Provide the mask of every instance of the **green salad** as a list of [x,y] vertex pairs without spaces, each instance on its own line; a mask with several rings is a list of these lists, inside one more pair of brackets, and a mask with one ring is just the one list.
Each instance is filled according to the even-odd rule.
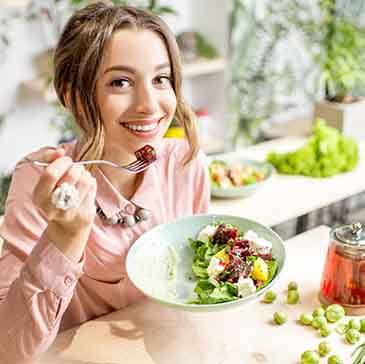
[[279,173],[286,174],[301,175],[315,177],[327,177],[352,170],[357,166],[359,158],[359,150],[357,142],[353,139],[344,135],[338,130],[327,125],[324,119],[317,118],[314,124],[312,135],[304,145],[298,149],[294,151],[284,153],[270,152],[267,157],[267,161],[273,165]]
[[190,244],[194,252],[192,271],[197,280],[195,288],[196,298],[189,303],[198,304],[212,304],[232,301],[252,294],[266,286],[273,278],[277,270],[277,262],[272,255],[272,244],[251,230],[243,235],[235,225],[220,223],[213,225],[208,225],[202,229],[195,240],[189,239]]

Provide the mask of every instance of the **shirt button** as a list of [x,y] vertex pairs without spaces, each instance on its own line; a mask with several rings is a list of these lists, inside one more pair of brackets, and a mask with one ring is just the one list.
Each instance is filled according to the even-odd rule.
[[129,203],[127,205],[126,203],[125,210],[128,214],[134,214],[135,210],[135,206],[133,204]]
[[68,276],[66,276],[64,280],[65,285],[69,287],[70,286],[72,285],[74,281],[72,277]]

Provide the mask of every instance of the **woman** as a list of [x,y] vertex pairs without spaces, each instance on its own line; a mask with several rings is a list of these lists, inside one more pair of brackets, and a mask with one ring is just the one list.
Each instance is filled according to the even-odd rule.
[[[154,226],[182,216],[206,212],[209,205],[209,185],[203,154],[198,151],[197,138],[191,110],[184,104],[181,93],[181,67],[178,49],[174,36],[161,19],[141,10],[99,2],[76,12],[67,23],[57,46],[54,59],[55,71],[54,85],[60,100],[72,113],[80,129],[80,139],[57,148],[44,148],[27,156],[28,160],[41,160],[49,163],[48,167],[37,167],[25,159],[17,165],[7,200],[5,219],[0,232],[5,241],[0,266],[0,363],[19,363],[32,359],[47,349],[59,331],[123,307],[142,298],[142,294],[133,286],[126,275],[124,264],[128,249],[140,235]],[[87,169],[72,162],[101,159],[124,165],[135,160],[135,152],[144,148],[146,144],[153,146],[158,158],[142,173],[134,174],[104,165],[93,165]],[[184,126],[187,142],[167,141],[163,137],[174,116]]]

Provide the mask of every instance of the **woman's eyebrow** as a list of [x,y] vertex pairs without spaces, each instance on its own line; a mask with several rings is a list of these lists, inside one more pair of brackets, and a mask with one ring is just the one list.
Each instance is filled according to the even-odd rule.
[[[137,73],[137,70],[134,68],[129,66],[121,65],[114,65],[112,66],[107,68],[104,72],[104,74],[105,74],[112,71],[123,71],[135,74]],[[170,68],[170,63],[167,62],[156,66],[155,69],[157,71],[162,70],[160,69]]]

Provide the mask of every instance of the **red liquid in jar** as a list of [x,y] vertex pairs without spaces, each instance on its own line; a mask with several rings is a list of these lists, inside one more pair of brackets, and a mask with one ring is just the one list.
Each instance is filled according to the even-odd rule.
[[332,243],[329,248],[321,284],[321,293],[329,302],[334,303],[353,305],[365,304],[365,257],[347,255],[343,247],[339,246],[335,243]]

